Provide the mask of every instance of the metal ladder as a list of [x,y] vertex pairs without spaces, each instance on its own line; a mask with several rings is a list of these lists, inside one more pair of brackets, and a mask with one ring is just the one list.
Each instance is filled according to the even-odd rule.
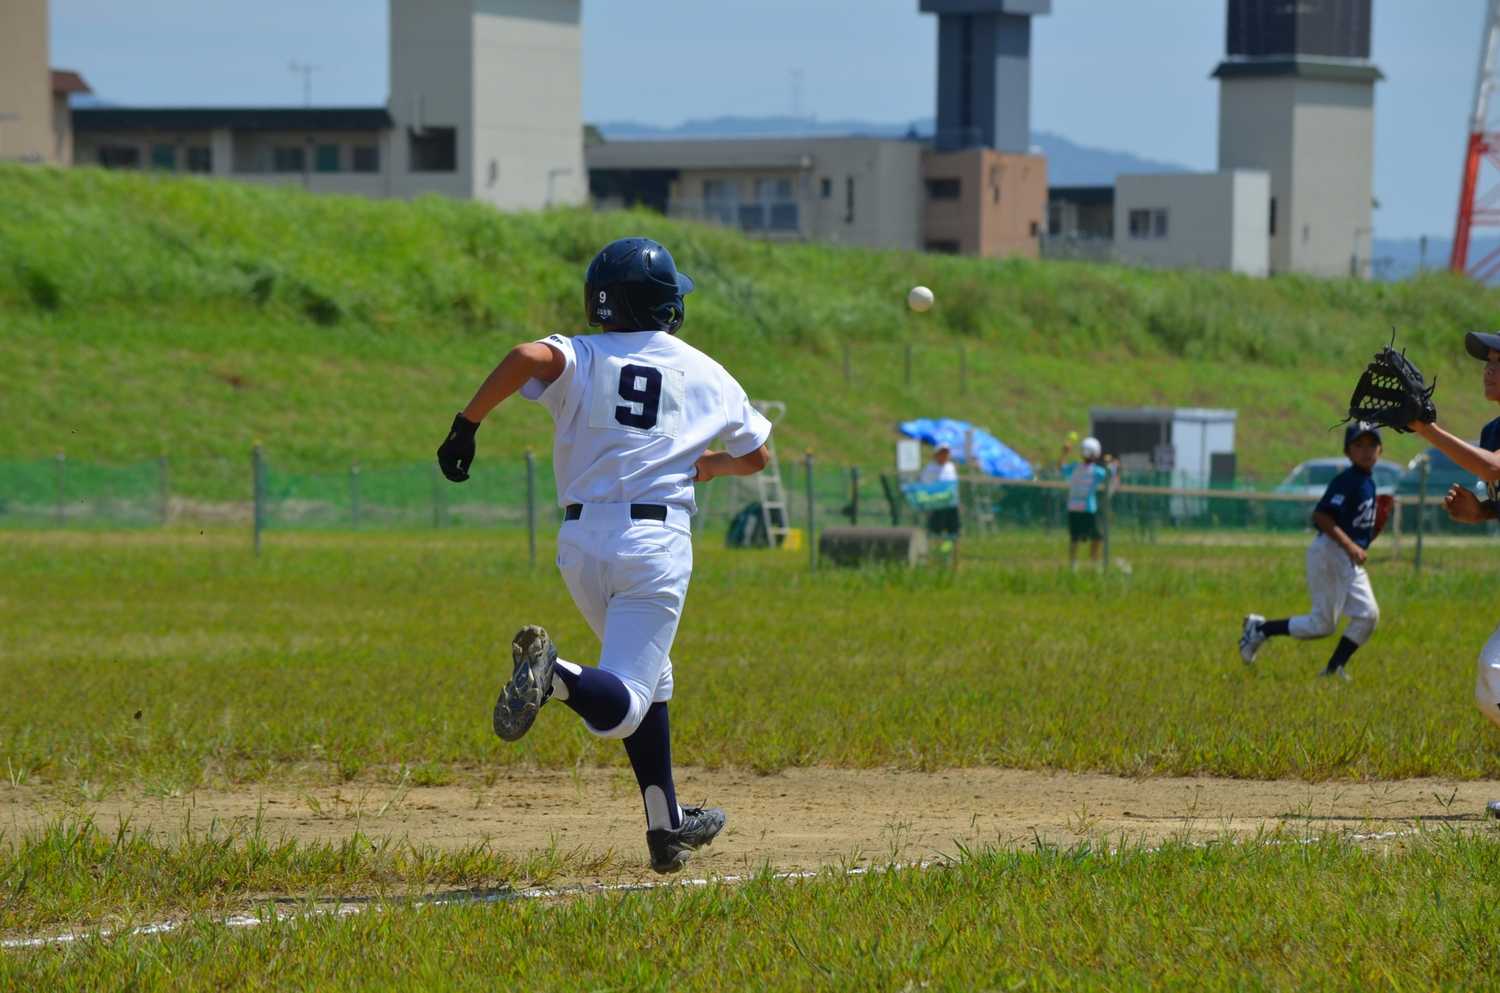
[[[775,446],[774,435],[765,442],[770,459],[765,469],[752,477],[756,485],[758,502],[761,508],[762,522],[770,547],[775,548],[781,545],[789,533],[789,519],[784,487]],[[781,401],[752,401],[753,405],[774,425],[782,419],[786,411],[786,404]],[[773,523],[779,518],[780,524]]]

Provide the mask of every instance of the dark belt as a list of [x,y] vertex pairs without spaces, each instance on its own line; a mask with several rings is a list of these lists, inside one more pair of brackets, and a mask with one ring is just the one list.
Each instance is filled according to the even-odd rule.
[[[665,522],[667,518],[667,509],[664,505],[644,504],[630,504],[630,518],[637,520],[653,520],[661,522]],[[583,505],[579,504],[566,505],[565,512],[565,519],[571,521],[580,520],[582,513]]]

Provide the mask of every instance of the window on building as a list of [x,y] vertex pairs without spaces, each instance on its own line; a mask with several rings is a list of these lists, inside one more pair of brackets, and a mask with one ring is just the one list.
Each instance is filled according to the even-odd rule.
[[761,202],[783,201],[793,199],[792,182],[789,178],[760,178],[755,181],[755,189],[756,199]]
[[1040,233],[1040,227],[1039,222],[1033,220],[1030,222],[1029,229],[1030,235],[1033,239],[1039,237]]
[[960,198],[961,192],[961,181],[957,178],[926,179],[926,187],[929,200],[956,200]]
[[844,219],[846,224],[852,224],[854,220],[855,196],[855,180],[853,176],[846,177],[846,210]]
[[831,199],[833,191],[833,182],[831,178],[825,177],[820,180],[820,198],[826,200]]
[[715,221],[721,224],[745,226],[744,219],[740,216],[738,205],[739,193],[737,181],[730,179],[713,179],[703,181],[703,203],[705,219]]
[[456,127],[426,127],[419,133],[413,130],[409,132],[409,152],[410,172],[453,172],[457,170]]
[[341,171],[341,162],[340,147],[335,144],[320,144],[315,148],[314,165],[315,171],[322,173],[335,173]]
[[151,148],[151,166],[152,170],[175,171],[177,162],[177,150],[175,146],[170,144],[153,144]]
[[1165,208],[1138,208],[1129,210],[1127,217],[1129,237],[1133,239],[1166,239],[1169,233],[1168,212]]
[[272,149],[272,171],[278,173],[298,173],[304,170],[306,158],[304,147],[299,146],[277,146]]
[[379,172],[380,166],[379,150],[377,146],[369,145],[363,145],[352,148],[352,171],[359,173],[374,173]]
[[1268,234],[1272,237],[1276,236],[1277,222],[1277,201],[1275,197],[1271,197],[1269,201],[1269,213]]
[[104,145],[99,147],[97,154],[98,162],[101,167],[115,169],[136,169],[140,167],[140,150],[137,146],[117,145]]
[[189,173],[212,173],[212,154],[210,146],[189,146],[186,150],[186,168]]
[[958,241],[954,240],[928,240],[925,245],[925,250],[930,253],[945,254],[959,254],[960,250],[960,245]]

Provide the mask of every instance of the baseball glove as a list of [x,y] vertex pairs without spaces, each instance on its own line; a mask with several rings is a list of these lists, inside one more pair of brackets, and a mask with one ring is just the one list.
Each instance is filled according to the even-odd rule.
[[1437,415],[1432,399],[1436,384],[1426,385],[1423,375],[1407,357],[1390,346],[1385,346],[1374,358],[1359,379],[1350,400],[1348,413],[1350,419],[1374,423],[1402,432],[1410,432],[1412,421],[1434,422]]
[[1378,537],[1383,531],[1388,523],[1395,504],[1394,496],[1387,494],[1381,494],[1376,497],[1376,514],[1373,534]]

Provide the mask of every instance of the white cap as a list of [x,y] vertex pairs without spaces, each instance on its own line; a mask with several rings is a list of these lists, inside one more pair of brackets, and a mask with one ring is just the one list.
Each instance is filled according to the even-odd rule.
[[1085,437],[1081,443],[1080,450],[1082,455],[1086,458],[1099,458],[1102,453],[1102,446],[1098,439],[1093,437]]

